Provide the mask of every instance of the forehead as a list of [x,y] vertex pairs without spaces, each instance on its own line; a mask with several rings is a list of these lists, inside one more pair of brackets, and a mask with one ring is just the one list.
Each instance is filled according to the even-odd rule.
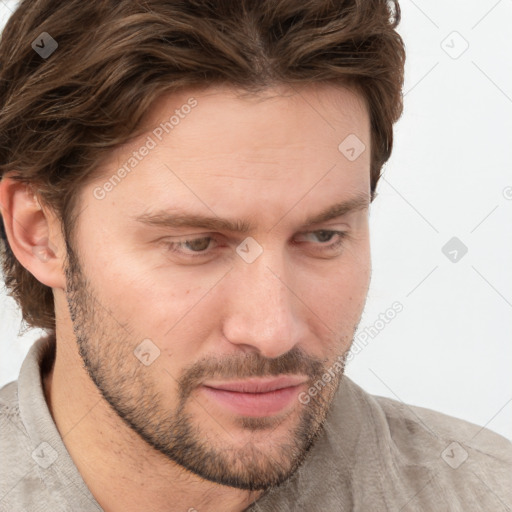
[[[148,134],[163,123],[170,121],[173,113],[180,114],[172,120],[172,138],[168,138],[167,142],[175,141],[174,149],[187,148],[187,141],[204,143],[204,136],[215,145],[215,149],[219,151],[228,146],[230,150],[235,149],[230,144],[235,141],[243,143],[242,149],[246,151],[268,147],[282,147],[299,142],[304,142],[306,146],[323,141],[327,145],[332,146],[333,140],[350,130],[357,132],[363,139],[369,132],[369,117],[364,98],[353,90],[341,85],[336,87],[328,84],[313,84],[305,86],[277,86],[253,93],[226,86],[192,89],[162,96],[153,102],[143,122]],[[187,108],[194,101],[195,107]]]
[[[282,216],[283,210],[301,201],[304,208],[310,203],[338,202],[345,197],[369,192],[370,146],[370,122],[364,99],[350,89],[325,85],[317,85],[299,88],[281,87],[267,90],[256,95],[244,94],[235,89],[223,87],[189,90],[162,96],[151,106],[143,122],[145,133],[117,149],[103,166],[103,174],[91,187],[103,185],[121,169],[125,169],[122,180],[117,180],[102,202],[101,208],[113,207],[142,212],[151,204],[156,207],[193,208],[195,213],[215,212],[219,216],[233,208],[252,216],[265,205],[267,215]],[[358,152],[364,147],[357,159],[350,159],[342,151],[347,140],[352,144],[356,141]]]

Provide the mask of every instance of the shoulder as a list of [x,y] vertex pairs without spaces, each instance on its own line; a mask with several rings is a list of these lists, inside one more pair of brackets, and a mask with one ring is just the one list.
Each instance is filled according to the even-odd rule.
[[[380,396],[372,395],[375,402],[385,415],[391,436],[397,445],[413,449],[421,439],[430,445],[447,448],[452,443],[458,443],[461,448],[471,451],[476,458],[494,460],[498,463],[508,464],[510,469],[512,462],[512,442],[506,438],[486,428],[464,420],[430,409],[403,403],[397,400]],[[441,455],[449,460],[450,450],[447,454]],[[457,447],[451,446],[449,450],[454,449],[456,454]],[[460,455],[463,456],[462,449]]]
[[399,462],[403,476],[406,480],[420,468],[429,476],[428,485],[431,496],[425,501],[425,505],[438,497],[443,496],[443,501],[455,509],[459,508],[466,510],[494,510],[505,504],[512,505],[512,441],[486,428],[452,416],[423,407],[410,405],[386,397],[372,396],[385,418],[390,440],[390,450],[393,454],[393,460]]
[[6,438],[19,435],[27,435],[20,417],[20,414],[18,398],[18,390],[17,381],[13,381],[4,385],[0,390],[0,420],[2,427],[0,431],[0,442],[4,442]]
[[[486,428],[446,414],[423,407],[407,404],[397,400],[368,393],[354,382],[346,377],[331,420],[330,449],[338,458],[350,455],[350,463],[355,469],[351,480],[365,482],[359,491],[353,491],[361,502],[367,499],[364,489],[379,488],[386,501],[399,509],[412,495],[419,510],[447,509],[452,510],[498,510],[506,503],[512,506],[512,441]],[[341,445],[339,441],[341,431],[349,443]],[[373,478],[368,468],[377,474]]]
[[469,450],[474,451],[475,456],[483,459],[490,458],[508,465],[512,464],[512,441],[499,434],[494,432],[487,428],[462,419],[427,408],[409,404],[387,397],[372,394],[366,391],[345,375],[343,386],[336,409],[341,413],[343,408],[353,410],[364,424],[370,423],[375,426],[376,433],[384,434],[398,448],[410,453],[411,458],[428,450],[440,448],[444,449],[452,442],[457,442]]
[[[2,462],[0,466],[0,511],[26,510],[31,511],[41,510],[45,502],[50,504],[51,498],[41,481],[40,476],[35,468],[32,443],[21,418],[18,399],[18,381],[13,381],[0,388],[0,452],[2,456]],[[37,488],[39,501],[34,502],[33,493]]]
[[[65,501],[59,486],[59,480],[51,473],[52,469],[40,462],[42,449],[41,445],[34,447],[34,443],[27,431],[20,408],[18,392],[18,381],[13,381],[0,388],[0,452],[1,456],[0,471],[0,512],[11,512],[15,511],[38,512],[49,510],[58,511],[71,510]],[[85,510],[85,508],[74,508],[73,510]]]

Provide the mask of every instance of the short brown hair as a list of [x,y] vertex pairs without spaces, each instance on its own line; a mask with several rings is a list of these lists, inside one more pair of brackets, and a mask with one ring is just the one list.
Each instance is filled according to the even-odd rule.
[[[393,141],[393,125],[402,114],[402,94],[405,54],[403,41],[395,29],[401,19],[398,1],[375,0],[23,0],[6,24],[0,42],[0,179],[6,172],[15,171],[13,178],[31,186],[42,203],[52,209],[61,220],[65,238],[70,241],[76,220],[78,197],[82,187],[96,177],[100,161],[113,149],[136,136],[142,119],[152,103],[164,93],[214,85],[228,85],[242,91],[254,93],[275,85],[300,85],[323,83],[353,87],[365,99],[371,122],[371,191],[373,199],[383,164],[390,158]],[[3,232],[2,266],[7,290],[20,306],[23,319],[29,326],[55,331],[55,315],[52,289],[42,284],[17,261]],[[45,31],[59,44],[53,54],[44,59],[31,45]]]

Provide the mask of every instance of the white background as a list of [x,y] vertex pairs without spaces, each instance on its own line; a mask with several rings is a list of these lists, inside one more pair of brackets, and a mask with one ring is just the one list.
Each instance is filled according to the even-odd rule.
[[[373,276],[366,309],[360,324],[359,334],[374,323],[397,300],[403,305],[403,311],[377,332],[347,366],[347,374],[367,391],[436,410],[485,426],[512,439],[512,77],[511,0],[450,1],[442,0],[402,0],[402,21],[399,31],[405,41],[407,52],[404,115],[396,126],[394,152],[385,169],[371,213]],[[0,385],[17,378],[21,363],[30,345],[42,332],[33,330],[18,338],[22,320],[14,302],[0,292],[0,316],[1,336]],[[454,235],[466,245],[469,251],[455,263],[440,250]],[[0,18],[3,26],[14,4],[6,0],[0,0]]]

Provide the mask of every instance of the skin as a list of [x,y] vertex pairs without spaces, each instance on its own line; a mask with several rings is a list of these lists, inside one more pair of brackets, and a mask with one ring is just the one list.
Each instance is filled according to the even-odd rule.
[[[305,221],[330,206],[360,194],[370,203],[370,123],[363,99],[349,90],[318,84],[300,89],[275,88],[258,98],[237,98],[232,90],[220,87],[164,96],[155,103],[144,122],[149,132],[114,151],[102,165],[103,176],[80,191],[80,215],[68,255],[59,219],[32,194],[29,188],[5,176],[0,185],[0,201],[10,244],[18,260],[41,282],[53,289],[56,307],[57,354],[53,368],[43,379],[45,395],[54,421],[73,460],[93,495],[105,511],[243,511],[271,484],[277,484],[297,469],[321,428],[342,372],[305,406],[296,398],[282,411],[255,419],[234,413],[211,398],[200,384],[216,378],[225,380],[284,374],[303,376],[306,380],[299,390],[305,391],[349,348],[363,311],[371,276],[368,206],[310,227]],[[93,194],[147,139],[147,135],[193,95],[199,104],[137,164],[133,171],[100,200]],[[254,225],[247,233],[186,227],[150,227],[133,219],[153,208],[246,221]],[[355,161],[349,161],[337,148],[348,134],[355,134],[367,147]],[[147,338],[161,352],[148,366],[136,358],[133,351]],[[264,251],[250,264],[235,250],[250,235]],[[345,231],[343,241],[335,234],[322,234],[322,230]],[[166,242],[183,242],[172,250]]]

